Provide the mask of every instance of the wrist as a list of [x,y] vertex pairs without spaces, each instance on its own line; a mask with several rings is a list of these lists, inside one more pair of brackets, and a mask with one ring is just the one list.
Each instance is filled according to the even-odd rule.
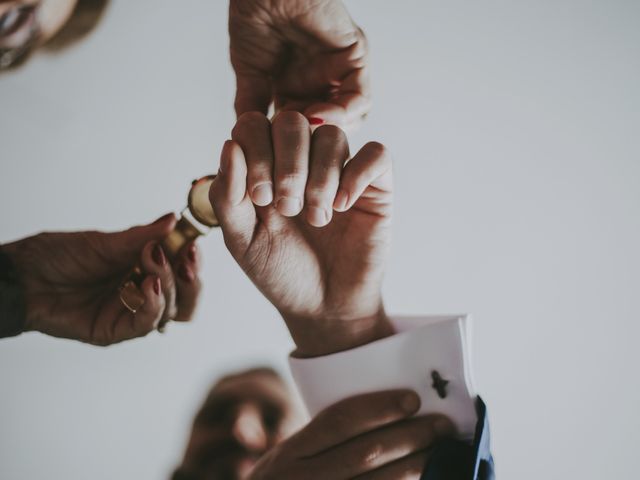
[[42,317],[42,308],[40,308],[35,300],[38,296],[33,293],[41,289],[37,288],[34,281],[38,276],[33,266],[37,264],[38,239],[40,235],[25,238],[2,246],[1,250],[10,260],[13,266],[20,292],[21,299],[24,307],[22,311],[21,320],[22,332],[35,331],[39,331],[37,318]]
[[303,358],[322,356],[355,348],[392,335],[395,333],[392,325],[384,310],[383,305],[372,315],[346,319],[342,318],[333,319],[327,318],[311,320],[292,316],[282,315],[297,347],[292,356]]

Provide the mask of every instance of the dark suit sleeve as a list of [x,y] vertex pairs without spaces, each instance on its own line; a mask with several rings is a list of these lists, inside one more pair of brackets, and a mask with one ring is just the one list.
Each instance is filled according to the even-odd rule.
[[469,443],[451,439],[439,442],[435,447],[423,473],[422,480],[495,480],[494,464],[490,448],[490,431],[486,407],[483,401],[478,397],[476,404],[478,418],[473,443]]
[[0,245],[0,338],[10,337],[18,335],[23,332],[26,313],[26,306],[23,289],[21,283],[18,273],[9,254]]

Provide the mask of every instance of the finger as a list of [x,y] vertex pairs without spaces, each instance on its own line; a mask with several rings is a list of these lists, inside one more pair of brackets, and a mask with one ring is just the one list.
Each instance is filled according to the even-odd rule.
[[174,275],[171,266],[161,245],[159,242],[150,242],[142,249],[141,260],[141,264],[144,271],[148,274],[157,276],[160,280],[163,294],[165,298],[165,308],[160,321],[161,325],[175,318],[177,313],[176,294],[176,287]]
[[177,313],[174,320],[184,322],[189,321],[194,315],[201,290],[201,281],[198,275],[200,268],[200,255],[199,250],[195,242],[190,242],[181,249],[176,256],[173,263],[173,267],[175,274],[177,301]]
[[417,411],[420,405],[420,400],[415,392],[408,390],[392,390],[381,392],[369,393],[348,398],[337,403],[320,412],[306,427],[292,437],[292,440],[300,452],[300,456],[310,456],[351,439],[359,435],[411,416]]
[[154,275],[147,275],[140,285],[140,291],[144,298],[144,302],[141,308],[134,314],[123,306],[118,295],[114,295],[102,310],[94,323],[90,337],[90,342],[95,345],[105,346],[145,335],[157,328],[165,308],[165,302],[160,279]]
[[250,451],[254,451],[258,452],[263,451],[267,448],[268,440],[267,431],[263,419],[263,415],[258,405],[250,402],[239,405],[233,417],[231,430],[234,437],[238,443]]
[[430,416],[401,421],[377,430],[366,433],[313,457],[313,463],[320,465],[333,465],[337,471],[335,477],[350,478],[372,471],[413,454],[431,448],[437,439],[445,435],[453,433],[452,425],[446,418],[439,416]]
[[429,452],[418,452],[384,466],[373,471],[355,477],[355,480],[420,480],[421,477],[430,456]]
[[272,132],[275,161],[274,175],[275,179],[275,205],[280,214],[289,217],[297,215],[303,207],[304,192],[307,179],[309,158],[310,130],[308,120],[298,112],[287,111],[278,113],[272,122]]
[[330,222],[333,210],[333,204],[340,180],[341,171],[344,164],[349,157],[349,148],[346,136],[338,127],[326,125],[319,128],[314,132],[312,139],[309,173],[305,194],[305,207],[307,221],[312,225],[318,227],[324,226]]
[[151,241],[158,241],[167,236],[174,229],[176,222],[176,218],[173,213],[169,213],[146,225],[133,227],[124,231],[112,233],[103,233],[101,237],[105,254],[105,258],[114,264],[119,267],[133,266],[137,261],[144,245]]
[[273,164],[273,150],[271,138],[271,123],[266,116],[261,113],[253,111],[242,114],[238,120],[232,132],[232,139],[238,143],[243,150],[247,164],[248,173],[247,182],[249,192],[254,203],[259,206],[269,205],[273,199],[273,182],[272,178]]
[[[129,326],[130,338],[143,336],[156,329],[162,318],[163,313],[166,309],[166,302],[162,287],[162,282],[160,277],[154,275],[150,275],[145,278],[141,285],[141,289],[145,297],[145,304],[134,314],[128,312],[131,319]],[[126,330],[124,324],[121,329]]]
[[304,109],[304,113],[313,125],[326,124],[333,124],[345,129],[349,126],[359,125],[373,107],[368,85],[368,68],[361,68],[351,72],[331,95],[327,101],[314,103]]
[[369,206],[373,213],[385,214],[391,205],[392,183],[392,169],[391,158],[386,148],[378,142],[370,142],[363,147],[346,165],[343,171],[338,192],[333,206],[336,211],[341,212],[346,211],[354,205],[367,189],[371,188],[371,194],[369,200],[373,200]]
[[244,154],[237,142],[230,140],[224,143],[221,156],[220,169],[211,187],[209,198],[212,203],[216,216],[220,222],[226,244],[232,254],[237,257],[248,248],[256,223],[256,215],[255,208],[246,190],[247,167]]
[[256,111],[266,115],[272,100],[272,91],[271,82],[268,76],[259,73],[251,74],[240,73],[236,70],[236,95],[234,104],[236,113],[238,117],[247,112]]

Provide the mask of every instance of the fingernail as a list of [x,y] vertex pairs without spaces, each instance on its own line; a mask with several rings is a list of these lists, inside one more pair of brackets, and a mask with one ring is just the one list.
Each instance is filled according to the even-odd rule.
[[157,244],[153,247],[152,252],[152,258],[154,262],[155,263],[160,266],[165,266],[166,262],[166,257],[160,244]]
[[165,221],[174,216],[174,214],[173,213],[169,213],[162,216],[157,219],[152,223],[153,225],[164,222]]
[[346,210],[349,199],[349,193],[341,188],[338,192],[334,201],[334,209],[339,212]]
[[315,126],[324,124],[325,122],[322,118],[316,117],[309,117],[308,120],[310,125],[314,125]]
[[195,263],[196,261],[197,255],[197,251],[195,243],[193,243],[189,245],[187,253],[187,257],[191,262]]
[[454,428],[452,424],[448,419],[444,418],[438,418],[434,423],[434,430],[437,435],[445,435],[453,433]]
[[252,197],[255,204],[259,206],[267,206],[272,202],[273,198],[273,192],[272,185],[270,182],[261,184],[255,187],[252,192]]
[[178,275],[183,281],[191,283],[195,278],[193,273],[190,268],[188,268],[185,264],[181,264],[178,269]]
[[403,396],[400,402],[400,405],[403,411],[408,414],[413,414],[419,409],[420,405],[420,399],[416,393],[411,392]]
[[156,277],[154,282],[153,285],[153,289],[156,295],[159,295],[161,290],[161,282],[159,277]]
[[282,215],[287,216],[294,216],[300,212],[302,205],[300,198],[289,197],[284,197],[279,199],[276,206],[278,210]]
[[318,207],[308,207],[308,220],[311,225],[318,227],[325,226],[329,221],[329,217],[328,213],[325,209]]

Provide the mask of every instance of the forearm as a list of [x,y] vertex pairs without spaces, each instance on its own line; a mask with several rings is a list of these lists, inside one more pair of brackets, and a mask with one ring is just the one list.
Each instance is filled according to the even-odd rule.
[[26,316],[26,305],[23,287],[20,277],[13,262],[11,245],[2,245],[0,248],[0,338],[12,337],[18,335],[24,331],[25,320]]

